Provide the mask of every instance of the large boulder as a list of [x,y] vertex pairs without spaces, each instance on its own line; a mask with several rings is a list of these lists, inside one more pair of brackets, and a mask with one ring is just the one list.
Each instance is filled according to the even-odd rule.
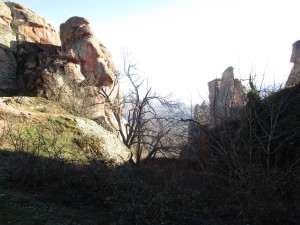
[[291,57],[290,62],[294,63],[294,64],[291,71],[289,76],[286,82],[286,86],[293,86],[299,83],[300,81],[300,39],[293,44],[293,45]]
[[[115,133],[108,131],[94,121],[85,118],[73,116],[56,103],[40,97],[0,97],[0,148],[10,150],[15,150],[31,152],[42,156],[51,157],[61,157],[76,162],[83,163],[93,161],[102,161],[114,166],[120,166],[128,163],[131,157],[131,152],[122,142]],[[39,151],[34,153],[38,148]]]

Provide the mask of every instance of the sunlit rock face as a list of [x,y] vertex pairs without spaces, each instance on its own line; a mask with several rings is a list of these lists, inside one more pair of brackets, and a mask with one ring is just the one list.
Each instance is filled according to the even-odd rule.
[[17,3],[9,2],[4,3],[10,8],[12,17],[11,25],[19,41],[34,42],[38,43],[47,44],[60,45],[60,40],[59,35],[52,25],[46,22],[46,20],[35,13],[29,9]]
[[239,110],[244,106],[245,102],[245,89],[240,80],[234,78],[233,67],[228,67],[223,73],[221,79],[217,79],[213,80],[208,83],[209,91],[210,114],[211,120],[210,118],[211,123],[217,123],[222,122],[223,119],[228,118],[233,118],[239,116]]
[[48,68],[42,71],[42,75],[44,83],[42,92],[47,98],[60,101],[72,112],[94,120],[101,124],[108,129],[112,130],[117,127],[117,123],[113,114],[111,107],[106,103],[107,99],[105,99],[101,93],[101,89],[105,89],[107,94],[109,94],[109,99],[116,107],[121,109],[123,96],[120,89],[119,85],[116,81],[115,76],[115,69],[112,62],[111,56],[107,49],[101,44],[93,34],[88,22],[85,18],[77,17],[72,17],[60,26],[60,34],[62,45],[61,54],[58,60],[54,60],[54,68]]
[[[110,53],[94,36],[87,20],[79,17],[72,17],[61,25],[60,34],[44,19],[29,9],[17,3],[0,1],[0,111],[4,111],[9,106],[14,113],[12,117],[19,118],[23,121],[24,113],[26,118],[34,117],[33,121],[43,118],[68,118],[67,121],[76,121],[76,134],[84,134],[84,138],[81,142],[81,137],[76,141],[77,147],[82,148],[81,144],[85,144],[86,138],[96,144],[106,160],[112,160],[118,165],[123,164],[129,160],[131,153],[123,144],[117,135],[118,126],[114,113],[118,113],[122,117],[122,108],[123,96],[118,83],[115,78],[115,69],[112,62]],[[32,103],[28,113],[25,109],[19,112],[20,106],[20,98]],[[54,105],[62,106],[67,112],[53,112]],[[100,92],[104,89],[106,90],[107,98]],[[6,122],[0,117],[0,127]],[[16,99],[15,104],[8,105]],[[42,104],[46,102],[49,108]],[[71,128],[67,124],[66,129]]]
[[294,63],[294,64],[291,71],[289,76],[286,82],[286,86],[292,86],[298,84],[300,81],[300,39],[293,44],[293,45],[291,57],[290,62]]
[[[5,46],[9,48],[13,47],[10,45],[15,43],[12,42],[16,42],[16,36],[11,26],[12,18],[12,14],[10,9],[5,3],[1,1],[0,4],[0,39],[1,47]],[[16,48],[12,49],[15,50],[16,50]]]
[[[18,95],[37,96],[44,97],[51,100],[60,102],[68,111],[75,115],[79,115],[96,121],[107,129],[113,131],[118,127],[117,123],[113,114],[111,104],[113,104],[114,109],[119,108],[118,111],[121,117],[122,111],[122,102],[123,96],[118,83],[115,78],[115,69],[113,65],[110,53],[97,39],[90,28],[88,20],[80,17],[72,17],[60,26],[60,33],[57,32],[46,20],[27,8],[19,4],[10,2],[0,2],[0,96],[11,96]],[[100,92],[104,87],[109,96],[110,106]]]
[[89,84],[103,86],[109,86],[113,83],[115,70],[112,62],[110,53],[107,50],[96,38],[93,34],[88,22],[85,18],[77,17],[72,17],[64,23],[60,25],[60,35],[62,43],[62,53],[65,58],[70,62],[76,64],[81,67],[81,71],[84,76],[87,80]]

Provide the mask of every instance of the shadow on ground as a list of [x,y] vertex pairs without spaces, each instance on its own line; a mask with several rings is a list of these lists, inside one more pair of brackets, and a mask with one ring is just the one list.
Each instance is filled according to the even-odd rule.
[[22,152],[15,152],[0,150],[0,224],[20,224],[24,225],[39,224],[202,224],[206,225],[231,224],[297,224],[299,220],[299,212],[296,208],[296,201],[292,202],[281,196],[270,193],[262,197],[263,191],[256,193],[249,193],[246,188],[233,184],[234,181],[225,180],[210,173],[203,173],[188,162],[183,160],[161,159],[154,163],[139,167],[123,166],[116,168],[109,168],[100,160],[94,160],[84,164],[51,158],[42,157]]

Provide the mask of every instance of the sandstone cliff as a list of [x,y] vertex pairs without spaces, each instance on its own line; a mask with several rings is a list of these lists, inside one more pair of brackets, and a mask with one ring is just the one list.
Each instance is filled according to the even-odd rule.
[[[19,4],[10,2],[0,2],[0,97],[21,96],[41,97],[58,103],[69,113],[75,116],[80,116],[95,121],[108,131],[118,133],[118,126],[112,110],[117,111],[122,117],[122,106],[123,96],[115,75],[115,69],[109,51],[97,39],[90,28],[89,21],[84,18],[78,17],[72,17],[60,26],[60,34],[55,30],[53,26],[46,22],[46,20],[27,8]],[[93,126],[94,122],[89,120],[85,126]],[[94,131],[99,133],[99,128],[95,128]],[[108,96],[103,96],[103,89]],[[107,151],[112,146],[107,146]],[[110,104],[107,104],[108,97]]]
[[7,3],[1,2],[0,21],[1,30],[0,39],[0,96],[26,95],[31,96],[40,96],[52,100],[60,102],[71,113],[89,118],[97,121],[110,130],[114,130],[117,126],[110,108],[105,104],[105,100],[100,90],[104,88],[109,95],[110,101],[120,108],[119,111],[121,114],[121,108],[123,95],[115,78],[115,71],[109,51],[95,37],[89,25],[88,19],[78,17],[72,17],[60,26],[60,36],[51,25],[42,18],[30,10],[20,4],[8,2]]
[[[0,2],[0,61],[1,65],[0,74],[0,96],[11,95],[15,95],[24,92],[24,80],[27,76],[18,72],[23,72],[22,69],[24,66],[19,60],[19,56],[25,53],[23,48],[19,48],[20,44],[33,43],[43,44],[60,45],[60,40],[59,35],[51,25],[46,22],[44,18],[40,17],[29,9],[19,4],[11,2]],[[37,65],[30,64],[30,69]],[[31,61],[32,63],[32,56]]]

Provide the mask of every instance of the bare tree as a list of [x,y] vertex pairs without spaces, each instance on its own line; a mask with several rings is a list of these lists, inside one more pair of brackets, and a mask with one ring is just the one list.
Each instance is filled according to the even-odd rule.
[[[244,107],[233,108],[221,118],[214,119],[214,110],[211,110],[213,121],[222,121],[218,123],[208,124],[203,124],[203,119],[198,115],[188,120],[193,126],[192,130],[195,134],[192,140],[198,148],[200,157],[206,149],[210,149],[210,156],[208,161],[204,162],[199,159],[202,164],[209,164],[218,171],[222,171],[230,176],[237,176],[243,179],[248,179],[247,176],[254,171],[262,176],[267,181],[271,179],[276,180],[282,179],[289,174],[294,174],[299,170],[300,160],[299,148],[300,144],[299,138],[300,130],[299,111],[296,106],[300,99],[299,91],[300,85],[284,89],[280,86],[256,87],[251,75],[249,81],[248,92],[246,96],[246,105],[241,105]],[[200,111],[198,105],[195,110]]]
[[[170,156],[178,152],[182,143],[176,139],[180,120],[176,115],[179,110],[179,105],[175,102],[171,100],[171,95],[162,96],[153,91],[152,87],[149,87],[146,79],[142,79],[137,70],[137,66],[129,61],[129,55],[124,56],[123,69],[123,73],[117,73],[114,83],[114,87],[109,90],[105,87],[101,88],[101,94],[112,111],[114,117],[117,122],[118,130],[124,144],[129,148],[135,150],[132,156],[132,160],[138,165],[142,159],[146,159],[148,161],[156,157],[157,153]],[[124,97],[120,95],[120,97],[117,101],[113,101],[110,97],[111,94],[120,82],[121,77],[125,77],[129,81],[130,87],[128,92]],[[125,111],[125,115],[126,120],[123,119],[123,108]],[[159,111],[163,108],[162,112]]]
[[248,94],[248,104],[245,112],[245,116],[247,123],[247,127],[246,146],[249,151],[249,165],[260,164],[266,171],[266,176],[268,180],[273,174],[277,174],[279,168],[288,168],[289,171],[300,162],[300,157],[297,151],[297,145],[299,144],[298,137],[300,130],[299,120],[297,116],[297,110],[295,110],[295,106],[299,100],[298,87],[282,89],[282,87],[271,86],[263,89],[257,89],[250,76],[250,90]]

